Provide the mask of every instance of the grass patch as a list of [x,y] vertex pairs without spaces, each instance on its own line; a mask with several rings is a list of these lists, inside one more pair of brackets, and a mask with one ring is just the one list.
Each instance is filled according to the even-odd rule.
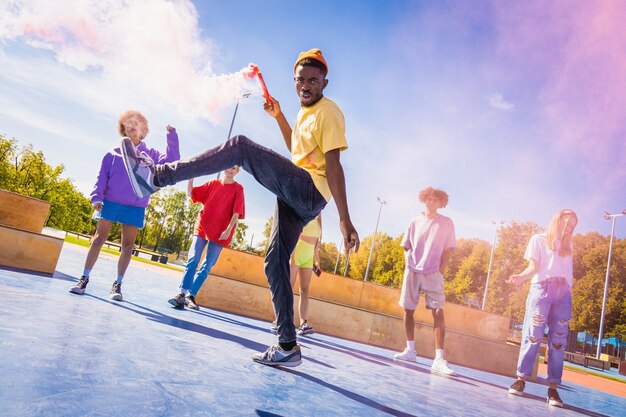
[[[166,264],[135,256],[130,257],[132,260],[160,267],[166,269],[177,271],[182,271],[182,266],[173,266]],[[85,247],[89,247],[90,241],[84,238],[78,238],[75,236],[71,236],[67,233],[65,240],[65,242]],[[109,254],[119,256],[121,252],[116,248],[108,249],[104,245],[100,251]]]
[[599,377],[610,380],[622,383],[626,383],[626,380],[610,375],[606,373],[590,370],[579,367],[572,366],[564,363],[564,368],[572,371]]

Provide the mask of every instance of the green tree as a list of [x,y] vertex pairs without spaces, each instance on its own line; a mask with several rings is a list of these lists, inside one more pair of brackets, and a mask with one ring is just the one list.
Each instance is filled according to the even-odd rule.
[[319,249],[320,262],[320,266],[322,270],[330,273],[334,272],[335,267],[339,253],[338,249],[334,243],[322,242],[321,241]]
[[524,254],[529,240],[532,235],[541,231],[538,225],[533,222],[520,223],[513,221],[506,226],[500,228],[494,255],[486,305],[486,310],[511,317],[518,321],[523,321],[526,297],[529,289],[529,281],[519,287],[515,287],[505,282],[512,274],[520,272],[526,268],[528,262],[524,260]]
[[[372,237],[368,236],[362,240],[359,251],[355,253],[351,251],[349,258],[349,266],[348,275],[353,278],[361,280],[364,279],[372,243]],[[375,277],[373,271],[378,263],[379,259],[384,259],[385,255],[380,249],[385,248],[388,252],[392,246],[388,243],[393,240],[389,235],[383,232],[378,232],[376,236],[375,245],[370,263],[370,275],[367,280],[375,281]],[[385,272],[382,267],[378,270],[378,274],[384,274]],[[387,276],[385,280],[391,279]],[[389,255],[393,258],[393,254]]]
[[34,152],[31,145],[18,149],[16,140],[9,140],[0,135],[0,188],[17,193],[50,202],[51,204],[50,212],[46,225],[60,229],[81,232],[88,232],[92,227],[90,216],[92,211],[90,202],[78,191],[70,179],[61,178],[65,166],[61,165],[54,167],[48,165],[42,152]]
[[239,221],[236,227],[234,235],[230,245],[231,248],[242,251],[246,251],[248,248],[248,244],[246,241],[246,233],[248,229],[248,225],[243,222],[244,221]]
[[[585,235],[576,235],[574,241],[574,276],[575,280],[572,291],[573,307],[573,317],[570,325],[572,329],[583,330],[593,334],[598,334],[603,301],[609,243],[609,238],[593,233]],[[626,274],[626,241],[615,239],[613,248],[605,315],[604,331],[605,335],[617,335],[622,334],[626,317],[626,283],[624,278]]]
[[404,250],[401,245],[403,235],[393,239],[384,233],[380,247],[377,241],[375,250],[376,254],[374,263],[374,254],[372,254],[371,276],[370,280],[380,284],[397,288],[401,285],[405,267]]
[[140,247],[146,246],[158,250],[179,254],[181,250],[188,250],[198,214],[202,206],[201,204],[194,204],[186,196],[186,192],[168,189],[152,195],[146,211],[145,226],[138,238]]
[[480,307],[482,302],[484,291],[491,248],[488,242],[478,239],[459,239],[457,242],[457,249],[453,252],[451,261],[444,276],[446,277],[444,287],[447,300],[458,304],[462,304],[474,307]]
[[273,226],[274,217],[270,216],[266,222],[264,226],[264,230],[263,233],[264,239],[261,244],[261,248],[262,254],[266,253],[269,246],[270,240],[271,231]]

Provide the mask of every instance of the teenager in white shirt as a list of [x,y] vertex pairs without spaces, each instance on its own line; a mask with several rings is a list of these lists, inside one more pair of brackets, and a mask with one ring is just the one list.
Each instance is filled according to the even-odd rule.
[[517,371],[517,379],[509,389],[509,393],[522,396],[525,386],[525,379],[531,376],[535,360],[544,335],[545,326],[548,326],[548,380],[549,385],[547,401],[550,405],[562,407],[563,403],[556,389],[562,378],[564,356],[572,311],[572,300],[571,291],[573,275],[572,247],[571,238],[578,221],[574,210],[564,209],[554,215],[546,233],[533,235],[530,240],[524,258],[529,261],[528,267],[521,273],[510,277],[508,282],[518,286],[532,277],[530,289],[527,299]]

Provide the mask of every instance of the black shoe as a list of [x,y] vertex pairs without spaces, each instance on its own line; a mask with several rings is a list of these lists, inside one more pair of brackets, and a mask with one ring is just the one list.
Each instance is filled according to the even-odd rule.
[[196,310],[199,310],[199,307],[195,301],[195,297],[191,295],[190,295],[186,297],[185,302],[185,306],[188,308]]
[[122,293],[121,290],[121,283],[115,281],[110,292],[110,299],[116,301],[122,301],[123,299]]
[[549,388],[548,390],[547,403],[552,406],[561,407],[563,407],[563,402],[555,388]]
[[81,295],[85,292],[85,289],[89,281],[89,278],[85,276],[82,276],[76,285],[70,288],[69,292]]
[[525,388],[525,381],[517,379],[511,386],[510,385],[508,392],[511,394],[515,395],[522,396]]
[[304,335],[311,334],[315,333],[313,326],[309,325],[307,321],[305,321],[297,330],[297,335],[303,336]]
[[175,308],[180,309],[184,309],[185,305],[185,298],[184,294],[178,294],[173,298],[169,300],[168,299],[168,303],[172,305]]

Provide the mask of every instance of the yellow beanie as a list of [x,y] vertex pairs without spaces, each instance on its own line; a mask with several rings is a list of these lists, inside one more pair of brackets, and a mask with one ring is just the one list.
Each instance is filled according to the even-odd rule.
[[308,51],[300,53],[294,65],[294,73],[300,61],[304,59],[309,58],[316,60],[323,64],[326,69],[327,74],[328,72],[328,66],[326,61],[320,49],[315,48]]

